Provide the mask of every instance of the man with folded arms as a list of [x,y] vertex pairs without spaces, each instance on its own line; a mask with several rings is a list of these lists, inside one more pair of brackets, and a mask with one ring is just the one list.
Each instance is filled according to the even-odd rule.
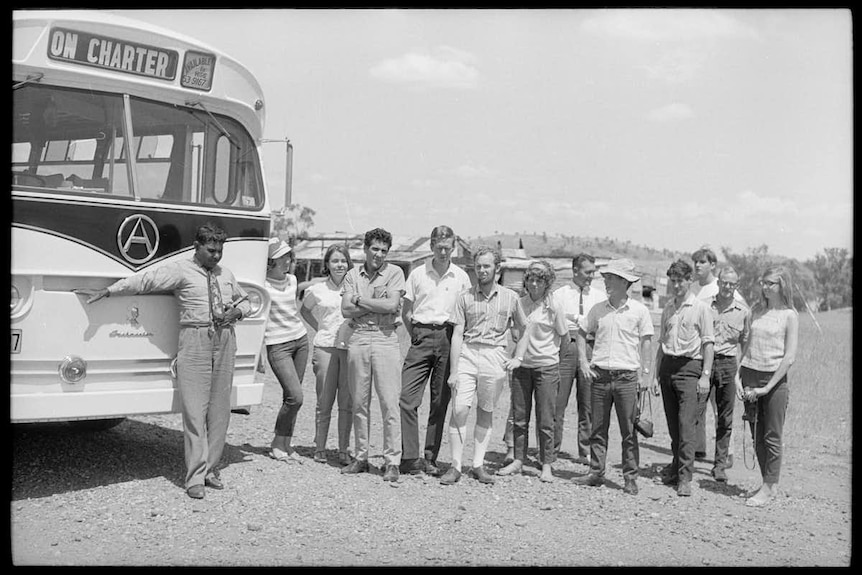
[[348,379],[351,387],[355,445],[355,460],[340,471],[346,475],[368,471],[368,443],[370,428],[369,418],[372,384],[380,402],[383,425],[385,471],[383,481],[398,481],[401,456],[401,430],[399,402],[401,382],[400,371],[401,359],[400,345],[396,329],[400,319],[401,298],[405,290],[405,281],[402,269],[385,261],[392,243],[392,235],[384,229],[376,228],[365,233],[364,241],[365,263],[349,271],[343,280],[342,295],[342,313],[349,321],[354,331],[348,343]]
[[516,347],[515,357],[511,358],[506,354],[507,332],[514,324],[524,334],[527,318],[514,291],[496,283],[495,279],[500,270],[500,254],[490,247],[480,246],[474,252],[474,266],[478,284],[460,295],[455,306],[455,323],[450,351],[450,374],[448,382],[452,389],[453,407],[449,422],[449,430],[452,464],[439,481],[446,486],[460,481],[462,458],[467,419],[475,395],[477,402],[472,476],[482,483],[493,484],[495,478],[484,468],[484,460],[491,437],[494,408],[508,376],[507,372],[519,367],[526,350],[527,338],[522,336]]
[[673,297],[663,309],[658,349],[656,353],[655,368],[661,389],[673,456],[671,464],[666,467],[662,475],[662,482],[668,485],[677,485],[677,495],[690,497],[695,452],[696,432],[695,423],[700,402],[708,397],[713,359],[714,329],[712,316],[708,305],[694,296],[689,290],[692,276],[692,267],[683,260],[677,260],[669,267],[667,274]]
[[[454,308],[457,297],[471,286],[469,275],[451,261],[456,239],[454,231],[448,226],[442,225],[434,228],[429,236],[433,258],[411,272],[408,278],[403,303],[402,315],[411,343],[402,368],[402,386],[400,399],[402,450],[401,472],[412,474],[426,473],[438,476],[436,461],[441,445],[446,415],[451,394],[448,386],[450,345],[454,322]],[[424,450],[420,458],[418,414],[426,384],[430,380],[430,402]]]
[[[608,299],[592,307],[585,320],[580,323],[577,341],[582,373],[590,380],[592,427],[590,439],[590,471],[588,475],[574,478],[573,482],[578,485],[601,486],[604,482],[611,408],[615,407],[621,434],[624,492],[631,495],[638,494],[636,479],[639,467],[639,448],[635,424],[638,406],[638,394],[646,390],[650,371],[648,365],[651,355],[651,345],[654,332],[650,313],[644,304],[629,297],[628,290],[639,278],[634,272],[634,265],[629,259],[610,260],[602,271]],[[595,336],[592,358],[588,363],[585,352],[587,334]]]

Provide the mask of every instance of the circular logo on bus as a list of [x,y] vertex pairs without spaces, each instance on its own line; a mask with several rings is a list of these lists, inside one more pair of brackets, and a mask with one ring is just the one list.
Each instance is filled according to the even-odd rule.
[[159,243],[159,231],[154,221],[146,215],[136,214],[126,218],[119,227],[117,235],[118,248],[122,256],[132,264],[141,264],[150,260],[157,251]]

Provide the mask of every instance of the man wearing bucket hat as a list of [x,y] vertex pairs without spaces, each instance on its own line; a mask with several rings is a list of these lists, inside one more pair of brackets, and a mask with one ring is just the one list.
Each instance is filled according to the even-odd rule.
[[[593,306],[579,328],[577,342],[583,373],[591,382],[592,425],[590,439],[590,471],[587,475],[574,478],[573,482],[578,485],[601,486],[604,482],[611,408],[615,407],[621,434],[624,492],[631,495],[639,493],[636,481],[639,465],[639,448],[635,426],[639,391],[646,388],[649,379],[652,337],[654,333],[650,312],[644,304],[629,297],[628,290],[639,278],[635,273],[633,263],[627,259],[611,260],[601,271],[605,283],[608,299]],[[588,365],[586,355],[586,337],[593,333],[595,340],[592,357]]]

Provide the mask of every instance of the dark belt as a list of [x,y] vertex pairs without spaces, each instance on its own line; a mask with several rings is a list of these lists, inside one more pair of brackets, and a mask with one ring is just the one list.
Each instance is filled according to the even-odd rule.
[[447,329],[448,328],[453,327],[453,324],[448,323],[438,324],[434,324],[418,323],[414,322],[412,325],[416,327],[433,330]]
[[597,366],[592,366],[596,371],[600,371],[608,374],[613,377],[615,376],[635,374],[637,373],[637,370],[611,370],[602,368]]
[[714,354],[714,359],[729,360],[733,359],[734,361],[736,358],[736,356],[718,354]]
[[[663,356],[672,360],[683,361],[691,361],[696,359],[688,356],[678,356],[666,354]],[[695,361],[702,361],[702,359],[699,359]]]

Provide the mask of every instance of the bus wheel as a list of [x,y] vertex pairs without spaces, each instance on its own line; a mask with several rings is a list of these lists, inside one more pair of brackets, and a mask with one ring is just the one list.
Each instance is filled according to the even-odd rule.
[[76,431],[93,432],[104,431],[115,427],[124,421],[126,418],[113,418],[111,419],[104,419],[82,420],[70,421],[68,422]]

